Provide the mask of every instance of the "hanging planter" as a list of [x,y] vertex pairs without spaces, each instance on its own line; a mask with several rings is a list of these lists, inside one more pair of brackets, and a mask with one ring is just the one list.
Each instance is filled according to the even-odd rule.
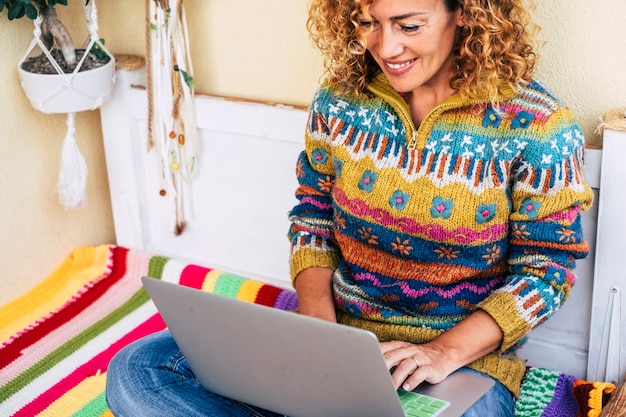
[[9,20],[20,18],[25,16],[34,20],[34,37],[18,66],[18,73],[25,93],[34,108],[44,113],[67,113],[67,132],[62,147],[60,169],[56,189],[61,204],[67,209],[77,207],[86,202],[87,165],[75,142],[75,113],[99,108],[103,104],[110,98],[115,79],[115,60],[105,47],[98,35],[97,12],[95,0],[84,0],[84,10],[89,37],[83,48],[75,49],[72,39],[64,25],[58,20],[54,6],[58,4],[67,5],[67,0],[0,0],[0,13],[6,8]]
[[[107,51],[98,35],[97,14],[95,0],[85,2],[84,8],[89,37],[84,48],[75,50],[71,39],[57,18],[53,7],[44,6],[34,20],[34,37],[18,66],[18,72],[22,86],[33,107],[44,113],[70,113],[97,109],[110,98],[115,79],[115,61],[112,55]],[[53,42],[46,41],[48,29],[51,33],[50,37],[55,36],[53,26],[60,25],[64,32],[56,35]]]
[[[67,113],[85,111],[97,109],[110,98],[115,76],[115,62],[112,58],[101,66],[86,70],[68,73],[56,71],[55,73],[43,73],[35,72],[28,67],[35,67],[33,61],[39,57],[24,60],[18,67],[18,71],[22,86],[32,106],[43,113]],[[76,53],[84,56],[84,49],[79,49]]]

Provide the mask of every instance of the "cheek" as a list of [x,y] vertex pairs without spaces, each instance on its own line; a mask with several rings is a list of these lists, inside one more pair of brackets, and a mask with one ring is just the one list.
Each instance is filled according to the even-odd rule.
[[453,53],[454,46],[456,37],[455,36],[455,32],[445,32],[435,39],[433,39],[427,43],[424,49],[429,50],[424,52],[434,57],[441,59],[446,59],[449,55]]
[[366,49],[371,52],[376,49],[377,41],[377,37],[374,33],[369,33],[363,37],[365,44]]

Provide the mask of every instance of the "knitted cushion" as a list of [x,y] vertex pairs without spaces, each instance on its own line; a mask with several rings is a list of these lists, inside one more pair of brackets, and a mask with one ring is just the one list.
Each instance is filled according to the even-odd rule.
[[604,407],[615,389],[615,385],[610,383],[592,382],[581,380],[567,374],[541,368],[528,368],[522,384],[521,395],[516,404],[515,417],[599,417]]
[[626,407],[626,375],[619,385],[611,395],[610,399],[603,408],[602,412],[601,417],[623,417],[625,413]]
[[578,380],[574,382],[572,389],[579,406],[577,417],[598,417],[601,413],[614,392],[616,388],[614,384],[605,382],[593,382]]
[[541,368],[530,368],[526,374],[522,386],[520,397],[516,404],[516,417],[565,417],[569,416],[573,417],[577,416],[578,406],[572,392],[572,385],[576,378],[568,375]]

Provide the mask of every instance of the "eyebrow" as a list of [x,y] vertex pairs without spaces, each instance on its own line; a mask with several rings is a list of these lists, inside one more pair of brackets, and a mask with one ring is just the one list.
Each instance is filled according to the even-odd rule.
[[407,13],[403,15],[395,16],[390,18],[390,20],[394,21],[401,20],[419,15],[423,15],[428,14],[425,12],[410,12],[412,13]]
[[[417,11],[419,12],[410,12],[402,15],[396,16],[392,16],[389,20],[393,21],[394,22],[406,19],[412,17],[417,16],[424,15],[428,14],[425,12],[421,12]],[[371,18],[377,21],[379,20],[375,17],[376,16],[370,14]]]

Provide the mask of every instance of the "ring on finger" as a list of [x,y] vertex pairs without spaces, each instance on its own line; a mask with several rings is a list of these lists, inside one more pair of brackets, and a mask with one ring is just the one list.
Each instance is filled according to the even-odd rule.
[[412,357],[409,357],[415,362],[416,366],[415,369],[412,371],[411,371],[409,375],[412,375],[419,367],[419,363],[416,358]]

